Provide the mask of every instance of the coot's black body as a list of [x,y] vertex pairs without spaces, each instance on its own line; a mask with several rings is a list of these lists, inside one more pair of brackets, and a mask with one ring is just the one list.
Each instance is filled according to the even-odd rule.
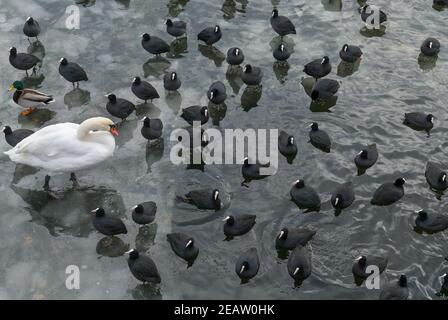
[[18,53],[16,48],[13,46],[10,50],[9,61],[12,66],[17,69],[26,71],[31,69],[35,67],[41,60],[35,56],[27,53]]
[[33,17],[28,17],[23,27],[23,31],[25,35],[29,38],[37,37],[36,38],[36,40],[40,32],[40,27],[37,21],[32,18]]
[[145,103],[149,100],[160,98],[160,97],[157,91],[151,84],[146,81],[140,79],[142,78],[138,77],[135,77],[132,82],[131,89],[132,92],[140,99],[145,101]]
[[110,215],[106,215],[104,209],[98,208],[93,211],[94,215],[92,219],[95,229],[101,233],[105,235],[110,236],[122,234],[127,234],[127,229],[123,222],[118,218]]
[[144,138],[148,140],[154,140],[160,138],[162,135],[163,128],[163,124],[161,120],[159,119],[150,119],[146,116],[143,121],[143,126],[141,130],[141,133]]
[[346,62],[351,63],[353,63],[357,61],[362,55],[363,54],[361,49],[357,46],[352,45],[344,44],[339,54],[341,59]]
[[164,84],[164,88],[169,91],[173,91],[178,90],[181,86],[181,81],[178,77],[177,73],[175,72],[165,73],[163,80]]
[[429,161],[428,162],[425,171],[425,176],[426,180],[432,189],[439,191],[443,191],[447,189],[448,188],[447,173],[437,164],[433,162]]
[[108,98],[108,102],[106,106],[107,111],[113,116],[121,119],[124,120],[129,116],[135,111],[135,105],[129,101],[125,99],[121,98],[117,98],[115,94],[110,94],[106,97]]
[[406,181],[402,178],[398,178],[394,183],[388,182],[384,183],[375,191],[371,201],[371,204],[375,205],[384,206],[392,204],[399,200],[403,197],[404,193],[404,188],[403,186]]
[[352,182],[346,182],[337,187],[333,192],[331,198],[331,202],[332,206],[336,209],[344,209],[348,207],[352,204],[355,199],[353,184]]
[[148,52],[155,55],[159,55],[163,53],[166,53],[170,51],[170,47],[168,43],[158,37],[154,36],[150,36],[149,34],[145,33],[142,36],[141,46]]
[[305,66],[303,71],[308,75],[316,79],[318,79],[324,77],[330,73],[332,69],[329,58],[325,55],[322,59],[318,59],[314,60],[307,64]]
[[286,250],[292,250],[298,245],[304,246],[313,238],[316,233],[317,232],[306,228],[283,228],[280,232],[275,241],[276,248]]
[[201,123],[201,125],[207,123],[209,119],[209,115],[208,108],[205,106],[194,105],[196,106],[191,106],[184,109],[182,109],[182,112],[181,117],[191,125],[193,125],[193,122],[197,121]]
[[202,41],[206,43],[208,45],[212,45],[220,40],[222,36],[221,28],[217,25],[214,27],[208,27],[204,29],[198,34],[197,38]]
[[302,180],[297,180],[292,187],[290,191],[290,195],[292,199],[300,208],[309,209],[316,209],[320,208],[321,202],[320,198],[317,192],[311,187],[305,186],[305,182]]
[[288,272],[293,279],[297,281],[301,281],[309,277],[311,273],[312,269],[311,258],[311,254],[304,246],[298,245],[292,252],[288,260],[287,265]]
[[428,233],[434,233],[438,232],[443,231],[448,228],[448,215],[444,214],[434,213],[428,213],[423,210],[419,210],[417,218],[416,216],[415,222],[416,226],[422,230]]
[[366,270],[368,266],[377,266],[380,273],[381,273],[386,269],[388,262],[387,258],[386,257],[378,256],[360,256],[355,262],[352,267],[352,273],[357,277],[364,279],[365,279],[372,274],[371,273],[367,273]]
[[13,131],[9,126],[5,126],[2,131],[5,135],[5,139],[8,144],[13,147],[14,147],[20,142],[27,137],[34,133],[34,131],[27,129],[17,129]]
[[398,281],[393,281],[385,285],[385,286],[382,290],[379,297],[380,300],[407,300],[409,295],[409,290],[407,282],[407,279],[405,275],[401,275]]
[[366,169],[369,168],[375,164],[378,158],[378,153],[377,149],[376,144],[372,144],[363,148],[356,156],[354,160],[355,163],[358,168]]
[[198,247],[196,246],[193,238],[185,234],[181,233],[171,233],[167,235],[167,239],[172,249],[176,255],[188,262],[195,260],[198,255],[199,251]]
[[433,128],[433,124],[434,118],[432,114],[427,114],[420,112],[414,112],[412,113],[405,113],[404,124],[405,124],[412,128],[416,130],[424,130],[428,131],[432,129]]
[[250,231],[255,224],[256,216],[248,214],[243,214],[236,216],[228,216],[223,220],[225,220],[224,229],[224,234],[227,236],[239,236],[244,234]]
[[235,271],[239,277],[243,280],[247,280],[253,278],[258,272],[260,264],[258,254],[256,248],[251,248],[241,254],[237,261],[235,265]]
[[152,259],[148,256],[140,253],[134,249],[129,252],[128,265],[131,272],[136,279],[145,283],[147,282],[156,284],[161,282],[161,278],[156,265]]
[[59,66],[59,72],[62,77],[73,84],[75,83],[79,83],[81,81],[88,81],[88,78],[86,73],[82,67],[78,64],[73,62],[67,62],[69,61],[65,58],[61,58]]
[[289,34],[296,34],[296,31],[294,26],[290,19],[284,16],[279,16],[277,8],[276,10],[275,8],[272,12],[270,20],[271,25],[274,31],[282,37]]
[[152,223],[155,219],[157,210],[157,206],[155,202],[151,201],[147,201],[139,204],[132,208],[132,218],[134,222],[140,225],[144,225]]

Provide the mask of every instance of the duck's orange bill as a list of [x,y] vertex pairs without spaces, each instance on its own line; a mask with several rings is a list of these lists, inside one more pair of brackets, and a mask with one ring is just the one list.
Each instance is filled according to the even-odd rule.
[[112,127],[111,129],[110,127],[110,131],[112,135],[117,136],[118,136],[118,131],[116,127]]

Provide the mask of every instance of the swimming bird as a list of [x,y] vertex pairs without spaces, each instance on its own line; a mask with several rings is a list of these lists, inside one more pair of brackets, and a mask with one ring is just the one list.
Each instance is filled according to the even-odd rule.
[[145,101],[147,104],[147,100],[151,100],[160,98],[160,97],[156,89],[148,82],[143,80],[142,81],[140,77],[134,77],[132,82],[131,89],[131,90],[134,94],[138,98]]
[[243,52],[240,48],[236,47],[231,47],[233,48],[228,49],[226,59],[227,63],[233,66],[235,66],[239,65],[244,62],[245,57],[244,56]]
[[241,254],[236,262],[235,267],[235,271],[238,276],[243,280],[248,280],[254,277],[258,272],[260,264],[257,249],[255,248],[250,248]]
[[142,36],[141,44],[144,49],[148,52],[157,56],[163,53],[166,53],[170,51],[170,46],[163,40],[158,37],[154,36],[151,36],[147,33],[143,33]]
[[352,182],[347,182],[338,186],[333,192],[331,198],[331,202],[332,206],[336,209],[344,209],[348,207],[352,204],[355,199],[353,184]]
[[[74,172],[80,170],[86,169],[95,165],[105,160],[113,155],[115,148],[115,141],[114,136],[119,135],[115,124],[109,119],[100,117],[95,117],[86,120],[80,124],[70,123],[61,123],[48,126],[41,129],[24,139],[13,148],[5,153],[14,162],[28,165],[34,167],[43,169],[51,173],[56,173],[71,172],[71,179],[75,186],[77,183]],[[44,189],[48,191],[49,187],[50,176],[46,175]]]
[[441,167],[437,164],[433,162],[429,161],[428,162],[425,170],[425,174],[426,180],[432,189],[439,191],[443,191],[448,188],[447,173],[441,169]]
[[368,278],[371,274],[372,273],[367,273],[366,270],[368,266],[377,266],[380,273],[383,273],[387,266],[388,262],[387,258],[386,257],[378,256],[367,256],[363,255],[359,257],[358,257],[354,263],[352,267],[352,273],[357,277],[364,279]]
[[275,243],[277,249],[292,250],[299,245],[304,246],[313,238],[316,233],[316,231],[311,230],[307,228],[298,228],[290,229],[286,228],[282,228],[279,234],[276,238]]
[[161,120],[159,119],[151,119],[147,117],[144,117],[143,122],[143,126],[141,129],[141,133],[144,138],[148,140],[154,140],[159,138],[162,136],[163,124]]
[[297,154],[298,150],[295,141],[294,137],[285,132],[286,131],[281,130],[278,139],[278,148],[280,153],[284,156],[288,158],[289,157],[293,157]]
[[218,105],[223,103],[227,97],[226,89],[225,85],[221,82],[219,81],[215,81],[210,87],[207,93],[207,96],[210,101],[214,104]]
[[263,76],[263,73],[260,67],[254,67],[249,64],[247,64],[244,68],[241,77],[241,79],[246,85],[251,86],[255,86],[260,84]]
[[181,233],[171,233],[167,235],[167,239],[172,249],[176,255],[188,262],[195,260],[198,255],[199,251],[198,247],[196,246],[193,238],[185,234]]
[[11,127],[7,126],[4,126],[2,130],[3,134],[4,132],[6,142],[11,146],[14,147],[20,142],[27,137],[34,133],[34,131],[27,129],[17,129],[13,131],[12,131]]
[[313,101],[320,99],[324,99],[329,98],[336,94],[340,86],[338,81],[331,79],[318,79],[313,86],[312,89],[311,93],[311,97]]
[[193,125],[193,122],[198,122],[200,121],[202,125],[208,122],[209,118],[208,108],[205,106],[194,105],[196,106],[191,106],[184,109],[182,109],[182,112],[181,117],[191,125]]
[[[376,6],[366,5],[365,5],[359,9],[361,14],[361,18],[364,23],[371,25],[377,25],[382,24],[387,21],[387,17],[386,13]],[[379,21],[376,20],[377,17],[379,17]],[[374,15],[371,17],[369,16]]]
[[448,216],[443,214],[435,213],[428,213],[424,210],[420,210],[416,212],[418,214],[415,220],[416,226],[422,230],[428,233],[434,233],[442,231],[448,228]]
[[165,23],[166,25],[166,29],[167,33],[177,38],[185,34],[186,34],[186,26],[187,26],[186,22],[178,20],[179,21],[172,21],[171,19],[167,19]]
[[322,57],[324,58],[314,60],[305,65],[303,71],[308,75],[316,79],[316,80],[320,78],[324,77],[330,73],[332,69],[329,57],[327,56]]
[[242,168],[242,172],[243,178],[251,180],[263,179],[269,175],[265,175],[260,172],[260,169],[265,168],[267,168],[271,167],[269,163],[265,164],[260,164],[257,160],[256,163],[251,163],[251,162],[247,156],[245,159],[244,157]]
[[220,197],[220,193],[218,189],[201,189],[195,190],[190,191],[182,197],[179,197],[179,200],[191,204],[195,206],[201,210],[220,210],[222,205]]
[[311,144],[317,148],[325,152],[330,152],[331,146],[331,140],[328,134],[324,131],[320,129],[319,128],[318,123],[314,122],[311,125],[311,129],[309,133],[309,136]]
[[288,47],[286,43],[281,43],[278,47],[277,46],[273,52],[273,57],[278,61],[286,61],[291,56],[291,52],[290,52]]
[[28,17],[23,27],[23,32],[28,38],[28,42],[30,37],[31,38],[35,37],[38,42],[38,36],[40,33],[40,27],[37,21],[32,18],[33,17]]
[[385,285],[380,294],[379,299],[382,300],[407,300],[409,295],[409,290],[407,281],[407,277],[405,275],[401,275],[398,281],[394,281],[389,283]]
[[344,61],[349,63],[353,63],[357,61],[362,55],[363,54],[360,48],[357,46],[352,45],[344,44],[342,48],[339,53],[340,58]]
[[321,202],[320,198],[318,194],[312,187],[306,186],[304,180],[298,180],[294,182],[294,183],[290,191],[290,196],[294,203],[301,208],[306,209],[316,209],[320,208]]
[[122,234],[127,234],[127,229],[125,225],[122,220],[114,216],[106,215],[104,209],[100,207],[95,209],[90,212],[94,214],[92,219],[93,225],[97,231],[107,236],[112,236]]
[[371,204],[375,205],[384,206],[392,204],[402,198],[404,194],[404,189],[403,185],[405,184],[405,179],[401,178],[397,178],[394,183],[388,182],[384,183],[378,187],[373,196],[371,200]]
[[240,214],[242,215],[234,216],[230,215],[226,217],[223,221],[225,221],[224,228],[224,234],[227,236],[239,236],[244,234],[250,231],[255,224],[256,216],[249,214]]
[[126,253],[129,253],[128,264],[129,268],[131,272],[136,279],[145,283],[152,283],[157,284],[161,282],[161,278],[156,265],[152,259],[147,255],[139,253],[136,249],[132,249]]
[[155,202],[151,201],[147,201],[147,202],[140,203],[133,207],[132,210],[132,218],[134,222],[140,225],[144,225],[152,223],[155,219],[156,214],[157,210],[157,206]]
[[204,29],[198,34],[197,39],[202,41],[206,43],[208,46],[212,45],[220,40],[222,36],[221,28],[217,25],[214,27],[208,27]]
[[135,111],[135,105],[129,101],[125,99],[121,98],[117,98],[115,94],[110,94],[106,96],[108,98],[108,102],[106,106],[107,111],[113,116],[119,118],[123,121],[124,120]]
[[411,113],[405,113],[404,124],[416,130],[424,130],[429,131],[433,128],[434,122],[434,116],[431,114],[426,114],[422,112],[415,112]]
[[365,147],[355,156],[354,161],[357,167],[363,169],[365,169],[369,168],[375,164],[378,158],[378,153],[376,144],[372,144]]
[[296,34],[296,31],[294,26],[290,19],[284,16],[279,16],[278,10],[277,9],[273,9],[270,19],[270,22],[272,27],[274,31],[282,37],[289,34]]
[[33,72],[35,72],[35,68],[38,63],[42,61],[41,60],[35,56],[31,54],[25,53],[18,53],[16,48],[15,47],[11,47],[9,53],[9,61],[12,66],[17,69],[26,71],[26,75],[28,76],[28,70],[33,69]]
[[165,90],[170,91],[174,91],[178,90],[181,86],[181,81],[178,77],[177,73],[175,72],[165,73],[163,80]]
[[79,82],[82,81],[88,81],[88,78],[86,73],[82,67],[76,63],[72,62],[67,62],[69,61],[65,58],[61,58],[60,61],[59,68],[59,72],[62,77],[73,84],[74,87],[76,82],[78,87],[79,87]]
[[46,105],[50,103],[55,101],[52,96],[38,91],[33,89],[25,88],[21,81],[15,81],[9,88],[10,93],[15,89],[13,96],[13,101],[17,104],[26,109],[20,113],[22,116],[26,116],[35,110],[36,107],[44,104]]
[[437,56],[440,51],[440,42],[436,39],[431,37],[426,39],[425,39],[421,45],[420,49],[422,54],[423,54],[426,56]]
[[300,246],[302,245],[297,245],[291,254],[288,260],[287,265],[288,272],[293,279],[297,281],[301,281],[309,277],[311,273],[312,269],[311,258],[311,254],[306,247]]

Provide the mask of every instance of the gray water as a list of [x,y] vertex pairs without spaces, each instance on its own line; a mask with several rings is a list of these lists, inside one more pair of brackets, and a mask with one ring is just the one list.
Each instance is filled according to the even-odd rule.
[[[139,104],[137,110],[121,128],[114,157],[92,170],[78,173],[79,182],[89,188],[73,191],[66,175],[52,178],[52,187],[65,190],[63,200],[52,200],[41,190],[45,172],[12,163],[5,155],[0,154],[0,299],[207,299],[211,298],[256,299],[376,299],[380,292],[355,285],[351,269],[353,260],[361,254],[381,254],[389,256],[389,264],[381,279],[382,285],[403,273],[408,276],[412,299],[436,299],[440,286],[439,276],[448,270],[447,232],[423,236],[414,231],[415,210],[423,208],[432,212],[445,212],[446,197],[437,198],[427,185],[424,175],[426,161],[431,160],[446,165],[448,44],[447,10],[437,11],[426,0],[402,1],[375,1],[388,13],[389,19],[385,33],[373,34],[363,32],[355,1],[220,1],[92,0],[80,5],[81,21],[80,30],[66,30],[66,9],[73,0],[3,0],[0,9],[0,55],[1,125],[37,129],[43,126],[68,121],[78,123],[92,116],[107,115],[105,94],[111,92]],[[295,135],[300,153],[291,165],[281,156],[275,176],[243,186],[240,165],[210,165],[202,171],[174,165],[169,160],[171,131],[186,125],[179,116],[181,107],[208,103],[205,93],[209,85],[218,79],[226,84],[229,95],[225,108],[211,108],[212,118],[206,128],[279,128]],[[39,76],[25,81],[26,85],[54,95],[57,102],[25,118],[18,116],[20,110],[6,92],[9,84],[26,76],[8,63],[8,48],[14,45],[20,52],[27,51],[45,55]],[[273,240],[283,226],[307,226],[318,231],[308,246],[312,253],[313,273],[299,287],[287,273],[286,260],[278,258]],[[325,55],[329,56],[334,69],[328,77],[342,82],[335,105],[312,105],[301,84],[303,64]],[[226,78],[225,52],[234,45],[243,48],[247,62],[263,68],[263,91],[258,101],[239,81]],[[148,32],[169,41],[173,40],[165,31],[164,21],[169,17],[177,17],[188,22],[188,42],[175,44],[175,52],[162,59],[155,60],[140,46],[140,34]],[[268,21],[274,4],[295,23],[297,35],[287,37],[288,44],[295,46],[287,70],[275,68],[270,46],[279,42]],[[123,253],[130,246],[148,253],[157,264],[163,281],[159,286],[141,285],[130,273]],[[225,208],[217,213],[202,212],[175,202],[176,195],[198,187],[218,187],[224,194]],[[124,219],[129,232],[111,243],[92,228],[89,211],[99,206]],[[319,191],[323,204],[319,213],[302,213],[289,199],[290,185],[299,177]],[[383,208],[370,205],[370,199],[377,186],[400,176],[406,178],[405,197],[396,204]],[[199,256],[191,268],[172,252],[166,239],[166,233],[185,232],[194,237],[200,249]],[[226,214],[257,214],[257,222],[249,234],[224,242],[221,220]],[[233,269],[239,253],[252,246],[257,247],[262,262],[258,275],[246,284],[241,284]],[[355,184],[356,202],[336,217],[328,200],[335,185],[350,180]],[[91,80],[76,90],[58,74],[58,60],[63,56],[84,66]],[[346,77],[338,75],[339,51],[345,42],[361,46],[364,55],[357,71]],[[139,133],[143,116],[160,117],[164,124],[164,145],[149,147]],[[151,226],[140,228],[131,221],[129,208],[146,199],[158,204],[157,221]],[[130,91],[130,81],[137,75],[144,77],[157,88],[162,98],[142,106]],[[352,159],[362,146],[376,142],[380,154],[378,163],[359,177]],[[414,131],[402,124],[404,112],[431,112],[436,118],[432,134]],[[333,137],[332,153],[323,153],[308,143],[308,123],[315,120]],[[419,46],[428,35],[441,39],[442,50],[435,65],[418,63]],[[204,26],[221,25],[223,36],[214,53],[199,47],[195,36]],[[22,32],[23,21],[32,14],[42,27],[41,46],[30,46]],[[176,70],[184,82],[178,94],[165,97],[161,76],[168,70]],[[77,265],[80,270],[80,290],[67,290],[65,283],[67,265]],[[0,138],[0,151],[11,148]]]

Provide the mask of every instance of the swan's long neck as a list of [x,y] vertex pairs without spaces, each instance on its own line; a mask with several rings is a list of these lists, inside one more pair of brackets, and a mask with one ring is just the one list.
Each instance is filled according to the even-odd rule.
[[86,120],[80,124],[78,129],[77,131],[77,135],[78,139],[83,140],[87,140],[92,134],[91,132],[94,130],[100,130],[101,126],[98,122],[96,118],[92,118]]

